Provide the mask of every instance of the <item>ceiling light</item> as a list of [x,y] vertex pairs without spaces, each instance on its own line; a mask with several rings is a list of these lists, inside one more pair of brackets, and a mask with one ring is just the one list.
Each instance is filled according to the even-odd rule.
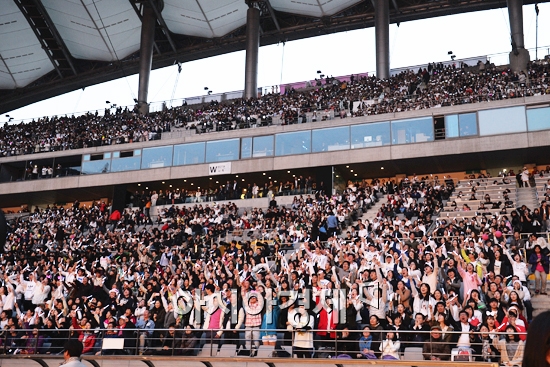
[[381,170],[384,170],[384,167],[381,167]]
[[138,186],[141,186],[140,182],[139,184],[138,182]]
[[165,181],[162,181],[162,184],[165,184]]
[[184,179],[184,182],[186,182],[188,181]]
[[265,177],[266,173],[265,172],[262,173]]

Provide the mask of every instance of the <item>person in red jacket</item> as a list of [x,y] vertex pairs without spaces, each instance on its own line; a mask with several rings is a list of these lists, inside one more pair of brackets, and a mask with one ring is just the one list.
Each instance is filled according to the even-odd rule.
[[95,352],[94,350],[96,338],[91,328],[91,323],[84,318],[82,319],[80,324],[78,323],[76,315],[73,312],[72,323],[72,327],[78,334],[78,339],[83,345],[83,350],[82,354],[94,354]]

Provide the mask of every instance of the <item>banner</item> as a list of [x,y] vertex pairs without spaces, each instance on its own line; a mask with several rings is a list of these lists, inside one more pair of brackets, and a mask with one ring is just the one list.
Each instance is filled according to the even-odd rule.
[[231,162],[226,162],[222,163],[214,163],[209,165],[209,175],[217,175],[230,174],[231,172]]

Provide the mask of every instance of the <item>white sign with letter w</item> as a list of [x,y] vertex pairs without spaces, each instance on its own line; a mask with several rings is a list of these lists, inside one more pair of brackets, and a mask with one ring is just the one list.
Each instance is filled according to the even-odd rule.
[[231,172],[231,162],[225,162],[223,163],[218,163],[210,164],[209,167],[209,175],[215,175],[230,174]]

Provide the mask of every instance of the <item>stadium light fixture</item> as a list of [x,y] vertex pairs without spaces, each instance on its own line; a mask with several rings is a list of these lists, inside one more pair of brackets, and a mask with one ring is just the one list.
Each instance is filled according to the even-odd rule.
[[322,71],[321,70],[317,70],[317,74],[322,74]]
[[448,55],[452,55],[453,53],[453,51],[448,51]]

